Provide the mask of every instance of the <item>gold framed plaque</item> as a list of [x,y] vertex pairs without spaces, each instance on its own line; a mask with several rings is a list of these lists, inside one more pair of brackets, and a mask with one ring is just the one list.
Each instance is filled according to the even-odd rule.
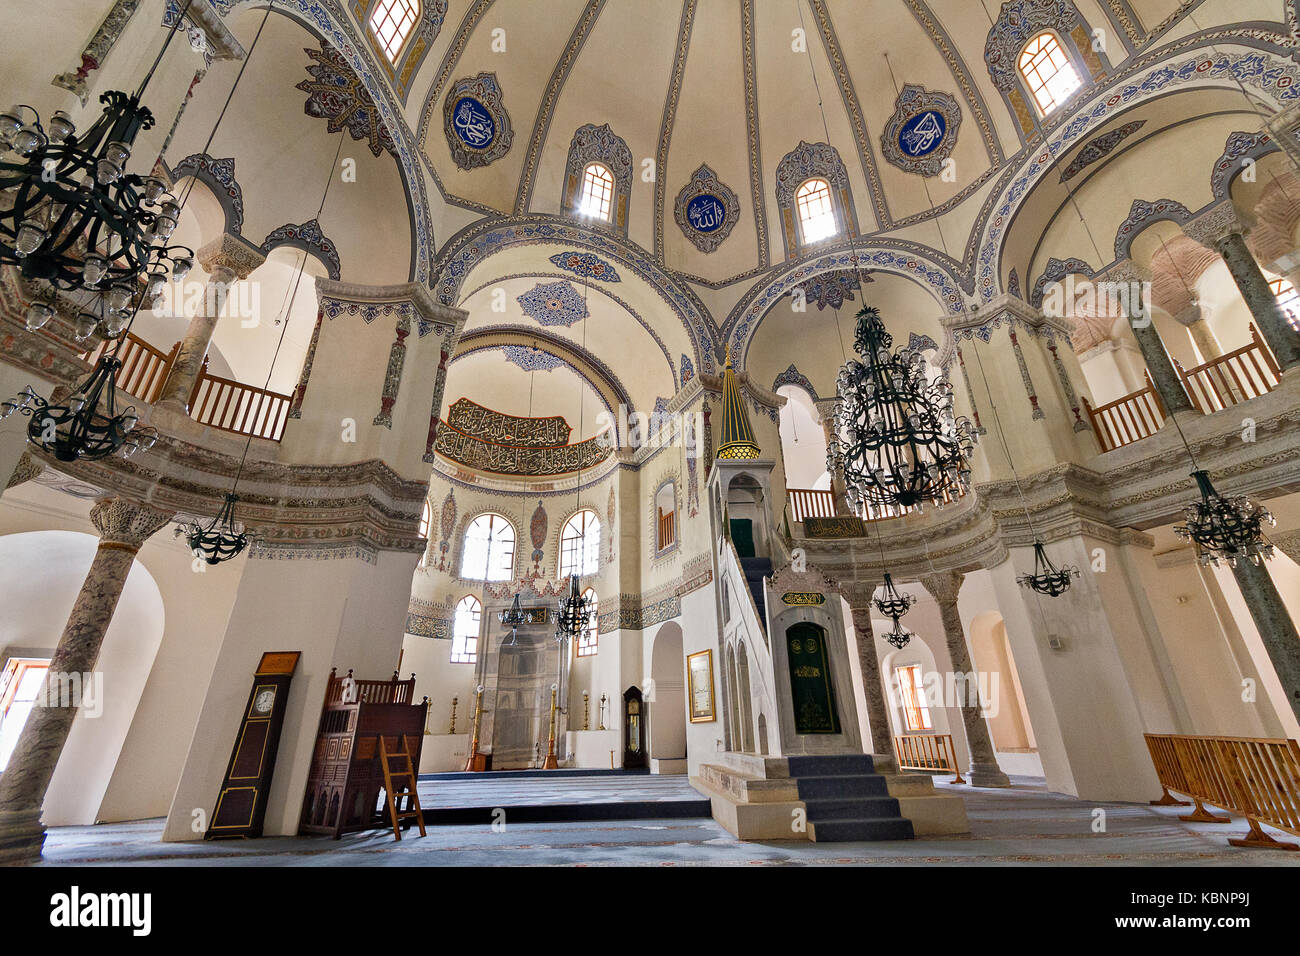
[[708,722],[716,720],[715,712],[712,655],[711,648],[687,655],[687,664],[690,712],[689,716],[690,722]]

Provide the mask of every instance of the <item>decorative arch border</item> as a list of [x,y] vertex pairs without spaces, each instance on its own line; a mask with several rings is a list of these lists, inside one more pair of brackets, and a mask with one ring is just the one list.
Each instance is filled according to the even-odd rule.
[[286,246],[298,249],[317,258],[327,269],[329,278],[336,281],[341,280],[341,264],[336,245],[325,235],[318,220],[314,218],[302,224],[285,224],[273,230],[267,236],[260,247],[263,254],[269,254],[275,247]]
[[1003,186],[991,193],[970,238],[978,247],[975,259],[975,287],[980,301],[989,302],[1002,291],[999,276],[1002,248],[1018,208],[1046,172],[1056,166],[1058,158],[1105,123],[1133,107],[1195,82],[1206,88],[1212,80],[1250,87],[1280,110],[1300,98],[1300,67],[1288,56],[1280,35],[1270,30],[1250,28],[1192,37],[1133,65],[1096,87],[1094,96],[1060,119],[1057,124],[1045,129],[1046,142],[1036,150],[1025,152],[1019,166],[1006,170]]
[[954,276],[928,254],[913,250],[905,251],[869,246],[856,251],[843,248],[792,265],[752,288],[733,309],[728,319],[726,336],[730,344],[733,363],[738,371],[745,367],[748,349],[759,326],[770,310],[793,288],[809,278],[823,272],[859,267],[875,272],[895,274],[912,280],[935,295],[936,302],[946,313],[956,315],[964,311],[965,300]]
[[802,250],[821,244],[804,242],[796,208],[796,195],[798,187],[809,179],[815,177],[824,178],[830,186],[832,204],[840,239],[858,236],[858,222],[846,167],[837,150],[828,143],[810,143],[802,141],[781,159],[775,172],[775,195],[787,257],[798,255]]
[[1138,235],[1155,222],[1168,221],[1181,226],[1189,222],[1194,215],[1182,204],[1172,199],[1162,199],[1152,202],[1135,198],[1130,208],[1128,216],[1117,228],[1114,244],[1115,261],[1129,258],[1131,245]]
[[1226,140],[1224,151],[1214,165],[1210,181],[1211,191],[1216,202],[1230,199],[1230,192],[1233,181],[1244,171],[1244,160],[1255,161],[1280,149],[1269,132],[1265,130],[1253,132],[1238,131],[1230,133]]
[[1081,274],[1091,277],[1095,274],[1091,265],[1082,259],[1070,257],[1063,260],[1055,257],[1050,257],[1043,274],[1036,280],[1030,294],[1030,304],[1035,308],[1040,308],[1043,300],[1046,287],[1049,283],[1057,282],[1069,274]]
[[173,184],[185,177],[190,177],[204,184],[212,193],[225,214],[225,233],[235,236],[241,236],[244,222],[244,203],[242,189],[235,176],[235,159],[231,157],[218,159],[202,152],[191,154],[180,161],[168,171]]
[[[401,173],[411,218],[412,256],[411,281],[431,283],[435,253],[433,222],[422,167],[418,142],[406,122],[391,87],[380,78],[370,44],[356,32],[354,24],[333,4],[319,0],[279,0],[273,10],[299,22],[310,33],[329,42],[341,53],[369,93],[382,120],[394,137],[398,166]],[[265,0],[229,0],[220,12],[226,19],[234,11],[247,6],[264,5]]]
[[692,289],[669,274],[633,242],[608,230],[592,230],[565,218],[546,213],[473,222],[449,240],[438,263],[434,294],[441,303],[451,305],[462,300],[462,285],[470,272],[488,258],[515,246],[532,245],[578,246],[607,257],[651,286],[681,322],[692,343],[695,359],[702,371],[715,374],[718,368],[715,357],[717,335],[707,309]]

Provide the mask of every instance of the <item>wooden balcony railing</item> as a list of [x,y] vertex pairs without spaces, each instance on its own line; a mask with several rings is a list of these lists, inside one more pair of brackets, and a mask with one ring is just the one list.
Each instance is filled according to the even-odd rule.
[[[206,358],[190,396],[190,416],[202,424],[230,432],[278,441],[282,438],[292,397],[210,374]],[[118,374],[118,387],[141,401],[151,404],[157,401],[179,350],[179,342],[165,353],[131,333],[127,333],[117,354],[123,365]],[[92,365],[113,342],[105,339],[96,349],[82,355]]]
[[899,770],[906,770],[954,773],[955,778],[951,783],[965,783],[958,769],[952,736],[948,734],[915,734],[894,736],[894,744]]
[[355,686],[355,698],[356,702],[404,704],[409,703],[414,699],[415,679],[414,675],[406,681],[400,680],[396,670],[390,680],[358,680],[353,677],[351,668],[345,677],[337,677],[336,670],[332,668],[325,699],[325,706],[340,704],[343,700],[345,682],[351,680]]
[[1085,396],[1082,400],[1102,451],[1106,452],[1148,437],[1158,431],[1167,416],[1164,407],[1147,374],[1145,387],[1106,404],[1094,408]]
[[1192,403],[1205,414],[1211,414],[1222,409],[1267,393],[1276,387],[1280,378],[1280,372],[1272,353],[1262,341],[1253,322],[1250,326],[1251,342],[1245,346],[1185,371],[1178,362],[1174,362]]
[[657,550],[662,551],[676,543],[675,534],[675,511],[664,513],[660,508],[657,512]]
[[829,490],[787,488],[787,495],[792,521],[801,521],[808,517],[834,517],[836,513],[833,492]]
[[1276,840],[1260,828],[1260,822],[1300,836],[1300,745],[1295,740],[1216,736],[1212,737],[1159,734],[1144,734],[1163,794],[1154,805],[1185,805],[1171,796],[1169,790],[1187,795],[1196,803],[1194,812],[1181,818],[1186,821],[1228,823],[1230,818],[1215,815],[1204,808],[1205,802],[1245,817],[1250,831],[1241,838],[1228,840],[1231,845],[1296,850],[1296,843]]
[[[1175,359],[1174,365],[1192,405],[1207,415],[1273,391],[1279,381],[1281,373],[1274,357],[1252,323],[1250,327],[1251,343],[1186,371]],[[1093,408],[1085,396],[1083,402],[1103,453],[1136,442],[1157,432],[1166,418],[1166,411],[1147,374],[1145,387],[1104,405]]]

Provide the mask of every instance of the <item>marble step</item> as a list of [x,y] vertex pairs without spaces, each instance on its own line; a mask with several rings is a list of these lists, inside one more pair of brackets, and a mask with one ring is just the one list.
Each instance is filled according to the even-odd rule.
[[907,840],[915,838],[911,821],[900,817],[886,818],[843,819],[808,822],[808,837],[813,842],[841,842]]
[[804,801],[808,820],[817,822],[868,818],[873,819],[901,819],[899,802],[895,797],[859,797],[839,799],[813,799]]
[[795,755],[787,758],[790,775],[795,777],[808,776],[866,775],[877,773],[872,756],[864,754],[843,754],[839,755]]
[[883,775],[857,775],[807,776],[796,777],[799,798],[803,800],[822,798],[878,797],[888,796],[888,785]]

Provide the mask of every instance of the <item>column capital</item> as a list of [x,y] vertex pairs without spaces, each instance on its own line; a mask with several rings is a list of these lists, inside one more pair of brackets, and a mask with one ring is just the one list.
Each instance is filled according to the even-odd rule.
[[832,422],[835,411],[839,404],[839,398],[829,398],[827,399],[821,399],[813,403],[819,417],[819,421],[823,424],[828,425]]
[[44,463],[38,460],[28,451],[24,451],[20,458],[13,472],[7,481],[6,490],[33,479],[43,472],[45,467]]
[[265,262],[265,255],[258,249],[239,237],[224,233],[198,250],[197,259],[212,281],[229,283],[237,279],[245,279],[257,268]]
[[1244,236],[1251,226],[1230,199],[1219,202],[1203,213],[1183,225],[1182,230],[1185,235],[1204,246],[1214,249],[1219,241],[1233,234]]
[[90,519],[100,536],[101,544],[112,544],[137,551],[149,537],[169,523],[174,518],[173,514],[161,512],[121,497],[105,497],[97,500],[90,512]]
[[1269,536],[1272,543],[1288,557],[1300,564],[1300,529]]
[[964,573],[953,571],[945,571],[923,576],[919,579],[921,584],[935,599],[942,611],[956,608],[959,591],[964,580]]
[[1131,259],[1124,259],[1105,271],[1104,277],[1108,282],[1150,282],[1154,278],[1151,270]]
[[1170,314],[1178,323],[1189,328],[1201,321],[1205,317],[1202,308],[1194,293],[1191,300],[1187,305]]

